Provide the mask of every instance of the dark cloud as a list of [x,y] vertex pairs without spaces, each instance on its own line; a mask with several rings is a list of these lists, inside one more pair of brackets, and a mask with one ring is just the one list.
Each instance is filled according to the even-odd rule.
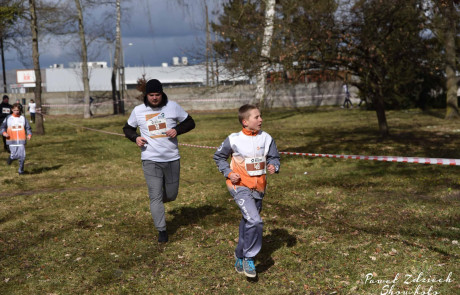
[[186,11],[186,8],[179,5],[174,5],[168,4],[168,1],[163,1],[149,1],[148,5],[144,4],[132,8],[128,11],[128,18],[125,24],[123,24],[123,35],[127,37],[152,36],[153,37],[178,36],[186,36],[196,34],[202,25],[197,24],[203,21],[203,15],[200,11],[196,9],[191,12]]
[[[189,62],[193,63],[193,56],[198,56],[203,44],[204,32],[199,27],[203,27],[204,19],[201,1],[188,0],[196,5],[183,6],[179,5],[177,0],[135,0],[130,2],[130,7],[122,10],[124,14],[122,26],[122,33],[125,61],[125,65],[136,66],[160,66],[164,61],[170,64],[173,56],[189,56]],[[69,62],[79,61],[80,57],[75,52],[75,46],[63,45],[56,42],[40,42],[40,64],[43,69],[53,64],[63,64],[66,68]],[[113,49],[109,44],[98,44],[89,49],[90,61],[106,61],[110,67]],[[21,62],[14,51],[9,50],[6,55],[7,59],[6,64],[7,69],[21,69],[26,68]]]

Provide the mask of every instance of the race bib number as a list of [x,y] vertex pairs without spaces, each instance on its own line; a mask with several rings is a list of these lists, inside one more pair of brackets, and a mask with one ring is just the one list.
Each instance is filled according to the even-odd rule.
[[5,114],[10,114],[10,108],[2,108],[2,113]]
[[164,113],[156,113],[158,114],[154,114],[146,115],[146,122],[150,137],[152,138],[167,137],[166,135],[167,127],[166,119],[164,115]]
[[256,157],[252,158],[245,158],[245,164],[246,170],[250,176],[257,176],[261,175],[266,174],[266,158],[264,157]]
[[11,128],[12,131],[20,131],[24,129],[23,126],[24,125],[18,124],[14,124],[16,125],[12,125]]

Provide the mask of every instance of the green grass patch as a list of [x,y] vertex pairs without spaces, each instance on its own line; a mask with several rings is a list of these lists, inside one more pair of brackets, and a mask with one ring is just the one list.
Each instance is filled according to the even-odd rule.
[[[237,239],[240,215],[212,159],[213,150],[181,146],[181,184],[178,200],[166,205],[170,242],[160,246],[149,212],[147,191],[140,163],[140,152],[134,144],[121,136],[104,134],[81,128],[88,127],[121,134],[127,116],[106,116],[86,120],[70,116],[46,117],[46,135],[33,137],[27,146],[26,175],[17,176],[17,161],[8,167],[3,159],[0,165],[0,294],[392,294],[384,281],[397,279],[392,290],[393,294],[414,294],[415,290],[441,294],[460,293],[459,257],[460,253],[460,167],[290,156],[281,156],[281,174],[269,177],[267,193],[263,203],[264,245],[256,261],[258,279],[249,280],[235,272],[233,254]],[[263,112],[264,129],[274,137],[280,151],[316,153],[460,158],[460,123],[440,119],[441,113],[429,114],[417,111],[391,111],[387,113],[391,137],[383,142],[379,136],[374,112],[326,108],[308,109]],[[196,129],[179,137],[179,142],[218,147],[228,134],[241,130],[235,112],[192,113],[197,125]]]

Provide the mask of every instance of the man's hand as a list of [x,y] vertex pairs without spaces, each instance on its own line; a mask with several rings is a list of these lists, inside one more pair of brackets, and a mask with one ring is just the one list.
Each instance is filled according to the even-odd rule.
[[177,131],[175,129],[171,129],[167,131],[166,130],[166,135],[171,138],[173,138],[177,136]]
[[267,169],[270,174],[274,174],[276,171],[276,169],[274,165],[270,164],[267,166]]
[[139,147],[143,147],[146,143],[147,145],[147,139],[146,139],[143,137],[140,136],[136,138],[136,143]]
[[232,184],[237,184],[241,179],[240,175],[237,173],[232,173],[227,177],[231,180]]

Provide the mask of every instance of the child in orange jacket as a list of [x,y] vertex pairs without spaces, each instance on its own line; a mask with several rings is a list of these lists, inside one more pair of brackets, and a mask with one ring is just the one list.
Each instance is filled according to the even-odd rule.
[[24,165],[26,154],[25,149],[26,139],[30,140],[32,135],[32,130],[29,123],[22,114],[20,104],[14,103],[12,109],[12,114],[7,117],[3,122],[0,128],[0,131],[6,139],[6,144],[8,145],[11,152],[7,160],[7,164],[11,165],[12,161],[18,159],[19,161],[19,167],[18,171],[19,175],[24,174]]
[[[266,185],[266,176],[267,172],[271,174],[278,173],[280,166],[280,157],[274,140],[269,134],[261,130],[262,118],[258,106],[247,104],[239,108],[239,120],[243,127],[242,131],[230,134],[215,153],[213,158],[217,165],[219,170],[226,178],[227,188],[241,211],[242,215],[239,227],[239,240],[235,252],[235,268],[238,273],[243,273],[248,277],[253,277],[257,275],[254,263],[254,259],[262,247],[263,222],[260,216]],[[231,156],[230,165],[226,160]]]

